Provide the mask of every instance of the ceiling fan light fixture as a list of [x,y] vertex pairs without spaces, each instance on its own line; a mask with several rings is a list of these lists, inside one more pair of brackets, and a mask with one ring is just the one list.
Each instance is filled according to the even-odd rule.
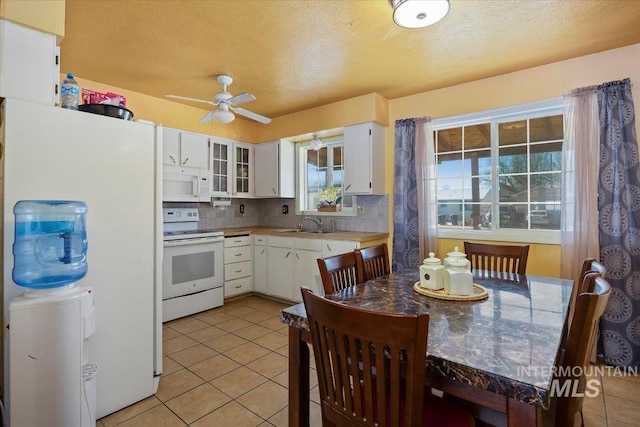
[[311,148],[315,151],[319,151],[322,147],[323,145],[322,141],[318,136],[314,135],[310,144]]
[[[225,104],[220,104],[216,110],[212,114],[213,119],[219,122],[224,124],[232,122],[235,118],[235,115],[231,112]],[[223,108],[226,106],[227,108]]]
[[393,10],[393,19],[396,24],[405,28],[422,28],[434,24],[444,18],[449,11],[450,7],[449,0],[389,0]]

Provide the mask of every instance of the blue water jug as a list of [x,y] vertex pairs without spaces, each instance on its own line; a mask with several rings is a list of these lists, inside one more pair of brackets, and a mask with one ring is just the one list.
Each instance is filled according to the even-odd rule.
[[64,286],[83,278],[87,272],[87,263],[86,259],[87,241],[85,222],[86,204],[80,201],[27,200],[18,202],[14,207],[15,221],[15,240],[13,245],[14,265],[12,272],[13,281],[20,286],[35,289],[46,289]]

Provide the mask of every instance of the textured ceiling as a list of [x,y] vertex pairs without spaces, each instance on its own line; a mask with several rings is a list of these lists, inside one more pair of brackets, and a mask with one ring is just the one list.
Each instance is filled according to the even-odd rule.
[[196,0],[66,0],[66,34],[61,44],[61,69],[87,79],[157,97],[172,94],[210,100],[221,89],[214,76],[223,73],[232,75],[235,81],[228,89],[230,93],[250,92],[258,99],[241,106],[270,118],[374,92],[391,99],[541,65],[640,42],[640,0],[452,0],[450,12],[443,21],[423,29],[403,29],[393,24],[391,8],[387,0]]

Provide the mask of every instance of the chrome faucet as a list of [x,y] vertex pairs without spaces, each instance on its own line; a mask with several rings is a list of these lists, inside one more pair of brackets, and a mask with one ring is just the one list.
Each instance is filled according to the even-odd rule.
[[323,224],[322,220],[318,217],[314,218],[315,217],[306,217],[303,219],[308,220],[309,220],[313,222],[318,226],[318,230],[321,232],[323,229]]

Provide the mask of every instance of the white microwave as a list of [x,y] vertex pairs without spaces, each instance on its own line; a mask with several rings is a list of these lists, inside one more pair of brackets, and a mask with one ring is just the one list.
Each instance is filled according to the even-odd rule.
[[208,202],[210,199],[210,189],[208,171],[195,168],[183,167],[179,166],[163,165],[163,185],[162,189],[163,197],[163,201],[170,202]]

